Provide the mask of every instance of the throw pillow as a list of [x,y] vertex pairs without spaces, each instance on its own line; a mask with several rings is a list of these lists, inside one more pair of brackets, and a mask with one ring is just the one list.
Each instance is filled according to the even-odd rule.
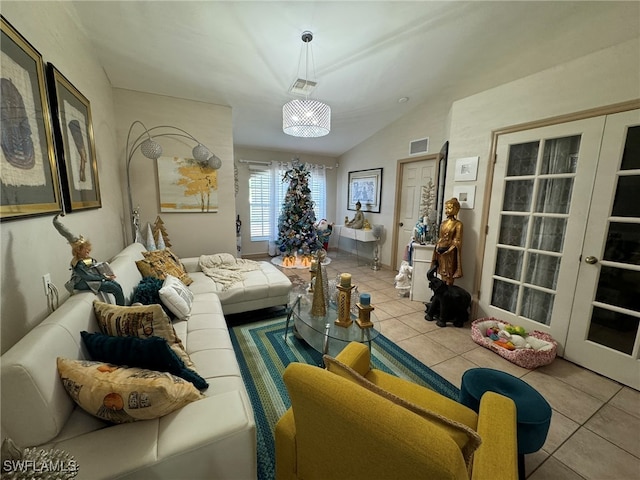
[[166,339],[154,336],[145,339],[134,337],[117,337],[96,333],[90,333],[83,331],[81,336],[91,358],[97,361],[107,362],[116,365],[134,367],[171,373],[192,383],[200,390],[208,389],[208,383],[196,371],[187,368],[182,360],[170,347]]
[[143,252],[144,260],[139,260],[135,262],[143,277],[155,277],[164,280],[167,275],[172,275],[180,279],[186,285],[190,285],[193,281],[187,273],[179,259],[169,248],[162,250]]
[[165,279],[162,287],[159,291],[159,295],[162,302],[179,320],[187,320],[190,316],[193,299],[194,298],[193,294],[186,285],[176,277],[172,275],[168,275]]
[[192,384],[167,372],[160,372],[137,368],[118,367],[107,363],[94,361],[74,360],[58,357],[57,364],[59,375],[66,391],[78,405],[90,414],[113,423],[122,423],[159,418],[204,397]]
[[159,292],[163,285],[163,280],[151,276],[147,277],[144,277],[135,288],[131,300],[131,304],[135,304],[137,303],[145,305],[156,304],[160,304],[168,315],[171,317],[175,316],[172,311],[162,303]]
[[114,336],[129,336],[141,338],[147,338],[154,336],[165,338],[170,346],[189,368],[193,365],[180,339],[177,335],[169,318],[159,304],[126,307],[108,304],[94,300],[94,310],[100,331],[104,334]]
[[351,381],[409,410],[427,420],[438,425],[446,431],[456,443],[459,446],[468,469],[471,469],[471,461],[474,453],[481,443],[481,438],[478,433],[466,425],[448,418],[407,401],[383,389],[377,385],[371,382],[349,366],[328,355],[324,355],[323,358],[327,370]]

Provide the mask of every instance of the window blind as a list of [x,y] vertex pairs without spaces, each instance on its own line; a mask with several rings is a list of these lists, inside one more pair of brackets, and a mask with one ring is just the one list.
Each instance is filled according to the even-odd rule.
[[271,171],[268,169],[256,168],[252,168],[250,172],[249,183],[250,223],[250,233],[252,241],[261,241],[268,240],[272,230],[270,218],[271,198]]
[[[273,242],[277,239],[278,231],[278,220],[289,183],[281,181],[285,172],[291,167],[287,164],[274,164],[270,167],[251,166],[249,179],[250,219],[250,233],[252,241],[264,241],[269,240]],[[324,166],[308,165],[311,174],[309,178],[309,187],[311,191],[311,198],[314,203],[314,212],[317,221],[326,218],[326,179]]]

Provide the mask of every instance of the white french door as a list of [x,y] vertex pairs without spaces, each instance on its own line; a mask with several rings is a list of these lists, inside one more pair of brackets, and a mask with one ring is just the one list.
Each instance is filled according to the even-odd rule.
[[640,114],[637,110],[607,117],[594,189],[593,201],[590,209],[577,282],[577,287],[565,351],[565,358],[634,388],[640,390],[640,196]]
[[[638,159],[626,161],[627,167],[622,166],[622,154],[629,125],[640,123],[637,110],[519,132],[501,136],[498,143],[482,281],[479,300],[481,309],[491,315],[523,326],[528,330],[539,330],[549,332],[559,342],[559,353],[570,360],[637,388],[640,384],[638,324],[640,317],[640,269],[637,264],[640,253],[640,191]],[[601,254],[607,249],[623,256],[624,260],[611,260]],[[623,214],[610,210],[621,203],[627,208]],[[624,341],[611,342],[613,332],[619,333]],[[626,281],[623,288],[614,280]],[[628,300],[615,302],[614,297]],[[637,147],[632,156],[638,156]]]

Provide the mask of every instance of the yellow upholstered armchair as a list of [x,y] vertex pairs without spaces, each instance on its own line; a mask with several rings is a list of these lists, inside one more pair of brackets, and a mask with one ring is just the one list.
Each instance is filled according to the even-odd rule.
[[293,406],[277,422],[275,434],[277,479],[331,480],[436,479],[512,480],[518,478],[516,422],[516,409],[512,400],[492,392],[486,393],[481,400],[479,414],[464,406],[429,389],[370,367],[369,349],[364,345],[355,342],[348,345],[335,359],[325,357],[326,369],[299,363],[290,363],[283,376]]

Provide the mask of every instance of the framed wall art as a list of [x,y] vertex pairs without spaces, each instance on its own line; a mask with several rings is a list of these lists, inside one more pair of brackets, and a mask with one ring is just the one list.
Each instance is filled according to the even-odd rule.
[[2,16],[1,20],[0,63],[1,79],[0,118],[0,220],[8,220],[53,213],[61,211],[61,197],[57,163],[54,148],[50,114],[47,99],[44,63],[39,52]]
[[454,186],[453,191],[453,197],[456,197],[458,200],[462,209],[473,209],[475,204],[475,192],[476,188],[474,184],[474,186]]
[[52,114],[54,135],[57,155],[60,171],[63,203],[66,211],[73,211],[101,207],[101,202],[97,163],[90,104],[89,100],[50,62],[47,67],[47,76]]
[[477,175],[479,156],[471,157],[461,158],[456,160],[455,171],[455,181],[474,181],[477,179]]
[[380,213],[382,180],[382,168],[348,172],[348,210],[356,210],[356,203],[361,202],[361,211],[365,212]]
[[157,159],[160,202],[160,211],[178,213],[217,213],[219,208],[217,172],[209,164],[200,162],[190,158],[170,157],[161,157]]

